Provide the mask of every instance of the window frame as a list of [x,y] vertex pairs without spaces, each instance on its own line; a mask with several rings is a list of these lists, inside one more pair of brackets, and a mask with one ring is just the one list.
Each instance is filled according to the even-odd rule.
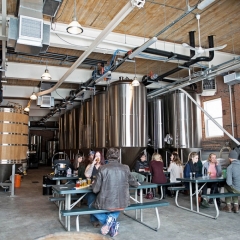
[[[215,120],[221,120],[217,122],[223,127],[223,121],[222,104],[222,99],[220,98],[215,98],[217,99],[208,100],[203,102],[204,110]],[[213,123],[214,125],[214,122],[204,114],[205,133],[205,137],[208,138],[219,138],[224,136],[224,132],[220,129],[219,130],[221,133],[218,135],[210,135],[209,130],[209,123]],[[214,102],[220,102],[221,104],[221,111],[219,111],[219,113],[221,112],[220,116],[214,117],[211,114],[212,111],[215,110],[216,110],[216,108],[212,110],[211,108],[209,111],[209,107],[208,103],[212,103]]]

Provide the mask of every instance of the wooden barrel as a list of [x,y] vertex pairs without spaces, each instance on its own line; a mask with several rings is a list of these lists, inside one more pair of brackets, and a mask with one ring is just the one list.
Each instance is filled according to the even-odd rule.
[[[28,113],[20,109],[8,108],[0,108],[0,169],[0,175],[5,175],[10,170],[11,173],[11,166],[7,167],[6,165],[13,164],[19,164],[23,163],[27,161],[28,139],[28,124],[29,118]],[[5,176],[0,176],[0,180],[4,180]]]

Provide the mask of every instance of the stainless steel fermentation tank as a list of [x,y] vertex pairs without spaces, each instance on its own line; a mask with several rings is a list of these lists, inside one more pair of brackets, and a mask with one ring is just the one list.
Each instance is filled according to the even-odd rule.
[[138,87],[131,86],[132,81],[128,80],[124,80],[115,82],[110,85],[108,93],[109,115],[109,147],[116,147],[121,148],[122,156],[122,163],[130,165],[132,164],[136,157],[142,150],[146,148],[147,144],[147,106],[146,87],[142,84]]
[[[112,147],[121,148],[122,158],[122,162],[131,165],[137,156],[147,145],[147,109],[146,88],[141,83],[139,87],[131,87],[131,80],[125,80],[112,83],[109,87],[108,91],[100,92],[95,95],[90,99],[82,103],[75,115],[77,116],[75,120],[72,113],[68,112],[64,114],[64,117],[60,117],[60,147],[65,145],[65,149],[73,149],[74,141],[67,135],[74,135],[73,131],[78,132],[77,141],[77,149],[81,149],[86,155],[90,149],[102,149]],[[79,127],[77,130],[73,127],[78,125]],[[69,144],[71,141],[72,145]],[[74,126],[74,121],[76,122]]]
[[[178,91],[165,96],[165,110],[166,108],[165,115],[165,132],[172,134],[173,140],[173,147],[178,148],[201,148],[202,131],[201,128],[201,112],[193,102],[183,93]],[[193,92],[188,93],[200,104],[200,99],[198,95]]]
[[152,148],[157,149],[163,148],[163,118],[164,114],[163,105],[163,99],[159,98],[155,98],[148,102],[148,128],[149,144]]
[[103,92],[97,93],[93,98],[93,129],[92,127],[93,133],[93,148],[95,149],[102,148],[106,148],[107,146],[108,130],[109,130],[107,126],[108,107],[107,102],[107,92]]
[[[201,112],[197,107],[184,93],[176,91],[177,92],[170,93],[166,95],[161,98],[156,98],[148,102],[149,124],[149,131],[150,145],[155,151],[159,151],[162,155],[164,159],[168,158],[167,153],[174,149],[178,150],[179,153],[183,162],[187,161],[189,153],[195,151],[200,153],[201,147],[202,132],[201,127]],[[188,92],[196,101],[200,103],[199,96],[193,92]],[[167,143],[164,140],[167,134],[171,134],[170,135],[173,140]]]

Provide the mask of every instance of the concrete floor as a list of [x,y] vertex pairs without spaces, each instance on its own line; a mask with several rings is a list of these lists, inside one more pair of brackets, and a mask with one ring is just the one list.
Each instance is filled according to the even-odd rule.
[[[0,240],[7,240],[13,239],[22,240],[30,240],[39,238],[49,234],[60,232],[65,232],[58,220],[58,214],[56,205],[48,201],[48,196],[42,194],[42,185],[43,175],[52,172],[51,167],[41,166],[37,169],[28,169],[28,175],[23,177],[20,188],[15,188],[15,197],[10,197],[10,194],[0,188]],[[119,218],[120,226],[119,235],[114,239],[129,240],[144,240],[157,239],[192,240],[203,239],[220,240],[240,239],[239,228],[239,224],[240,214],[228,213],[220,212],[219,218],[215,220],[202,216],[177,208],[172,198],[167,198],[171,206],[159,208],[161,223],[161,228],[156,232],[140,224],[121,214]],[[99,229],[93,228],[89,221],[89,216],[83,216],[80,221],[80,231],[85,232],[99,233]],[[154,209],[148,209],[144,210],[144,221],[154,224],[155,218]],[[189,204],[189,198],[182,194],[180,204],[185,205]],[[72,218],[71,226],[71,230],[75,232],[75,218]],[[214,214],[213,204],[210,209],[204,210]]]

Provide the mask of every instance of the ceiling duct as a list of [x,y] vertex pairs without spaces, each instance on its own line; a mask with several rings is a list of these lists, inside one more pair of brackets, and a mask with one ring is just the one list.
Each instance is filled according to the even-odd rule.
[[31,0],[20,0],[18,15],[18,18],[10,18],[9,24],[8,37],[8,47],[13,47],[16,53],[17,52],[29,53],[37,55],[41,52],[46,52],[49,46],[50,42],[50,25],[44,24],[43,21],[43,15],[42,11],[43,7],[43,1],[41,0],[29,1]]
[[240,83],[240,72],[235,72],[231,74],[229,74],[224,76],[224,83],[229,84],[227,85],[232,85]]
[[44,0],[43,3],[43,14],[49,16],[53,17],[54,18],[56,16],[59,9],[62,3],[62,0]]
[[[40,96],[38,96],[37,101],[37,106],[39,106],[43,108],[49,108],[54,106],[54,97],[51,97],[51,93],[48,94]],[[40,87],[40,91],[44,91],[49,89],[51,88],[53,83],[49,83],[41,82]]]

